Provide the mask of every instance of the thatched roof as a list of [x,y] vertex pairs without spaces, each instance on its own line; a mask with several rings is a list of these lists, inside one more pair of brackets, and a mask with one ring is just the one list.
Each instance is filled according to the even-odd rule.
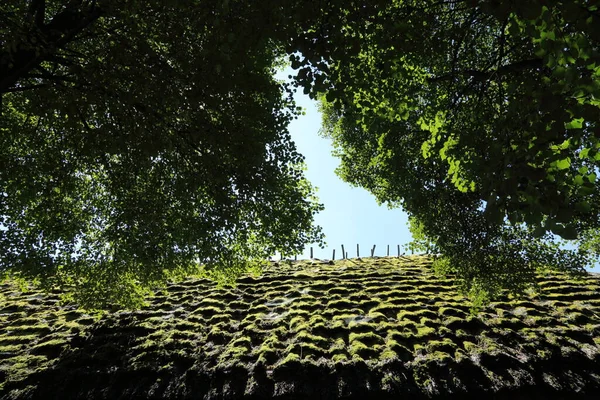
[[165,293],[151,297],[149,306],[137,311],[107,314],[98,320],[73,307],[58,306],[58,294],[22,293],[9,284],[0,288],[0,398],[85,398],[127,399],[134,398],[278,398],[282,399],[387,398],[505,398],[516,399],[551,398],[600,398],[600,278],[592,274],[579,281],[557,273],[540,277],[541,295],[492,303],[478,315],[470,315],[470,303],[456,292],[452,279],[435,277],[426,257],[273,263],[260,277],[243,277],[235,288],[219,288],[207,280],[192,280],[170,285]]

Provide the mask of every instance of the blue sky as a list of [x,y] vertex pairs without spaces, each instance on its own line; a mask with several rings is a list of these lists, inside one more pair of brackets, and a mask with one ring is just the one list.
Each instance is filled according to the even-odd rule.
[[[300,91],[295,94],[296,104],[304,109],[305,114],[292,122],[289,128],[290,132],[299,152],[304,156],[307,167],[306,176],[311,183],[318,188],[317,196],[326,209],[316,216],[316,224],[321,226],[325,235],[326,246],[323,250],[314,244],[308,244],[298,259],[310,258],[310,249],[312,245],[315,258],[328,259],[332,258],[332,250],[336,248],[336,259],[341,258],[341,245],[344,245],[349,257],[356,257],[356,245],[360,244],[360,255],[370,255],[370,249],[376,244],[375,255],[386,256],[387,245],[390,245],[390,254],[397,254],[397,245],[403,245],[411,241],[411,235],[408,229],[406,213],[399,209],[389,210],[386,205],[378,206],[373,195],[361,188],[356,188],[342,181],[334,172],[340,161],[331,154],[333,147],[330,140],[318,136],[321,123],[321,116],[314,101]],[[280,79],[288,75],[292,70],[277,75]]]

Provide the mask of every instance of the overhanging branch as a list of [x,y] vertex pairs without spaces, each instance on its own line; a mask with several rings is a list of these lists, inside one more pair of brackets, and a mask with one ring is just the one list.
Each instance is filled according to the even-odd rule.
[[509,74],[543,67],[543,60],[538,58],[534,59],[529,59],[502,66],[492,70],[470,70],[456,71],[456,72],[428,78],[428,82],[437,82],[450,81],[460,76],[467,78],[471,78],[476,81],[489,81]]
[[[54,16],[50,22],[29,31],[14,51],[4,49],[0,50],[0,75],[0,94],[13,91],[18,82],[43,62],[48,60],[55,55],[57,50],[72,42],[77,35],[96,21],[102,14],[102,9],[94,2],[89,6],[83,9],[78,8],[77,2],[71,2],[71,4]],[[37,23],[44,17],[45,2],[35,1],[31,3],[31,15]],[[37,43],[43,43],[43,46],[32,47],[34,37]]]
[[49,84],[36,84],[38,85],[33,85],[18,87],[13,87],[6,90],[6,93],[18,92],[39,88],[47,88],[52,86]]

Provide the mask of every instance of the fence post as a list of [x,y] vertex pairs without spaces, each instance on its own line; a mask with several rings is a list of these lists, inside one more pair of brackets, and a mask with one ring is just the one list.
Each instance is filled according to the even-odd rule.
[[310,258],[313,259],[313,247],[310,247]]
[[374,257],[374,254],[376,246],[375,244],[371,250],[371,257]]
[[360,258],[359,251],[359,244],[357,244],[357,258]]
[[400,246],[398,243],[397,247],[398,255],[398,259],[400,256]]
[[389,258],[389,249],[390,247],[388,243],[387,248],[387,255]]
[[333,249],[333,253],[332,260],[335,260],[335,249]]
[[342,253],[342,258],[345,259],[346,257],[346,253],[344,249],[344,245],[342,243],[341,247]]

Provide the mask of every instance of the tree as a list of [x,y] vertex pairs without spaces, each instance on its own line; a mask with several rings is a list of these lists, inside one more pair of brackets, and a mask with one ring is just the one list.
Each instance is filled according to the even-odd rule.
[[254,263],[278,251],[287,256],[299,252],[307,241],[323,242],[320,228],[313,226],[313,215],[321,209],[302,171],[302,156],[297,153],[286,127],[298,112],[291,99],[291,90],[272,77],[284,52],[280,5],[239,1],[160,1],[129,2],[117,0],[79,1],[34,0],[26,2],[3,2],[0,6],[0,93],[2,97],[0,148],[0,271],[9,276],[36,280],[45,287],[70,285],[76,301],[93,308],[111,302],[135,307],[149,289],[172,278],[198,272],[198,263],[225,276],[234,276]]
[[[285,127],[297,113],[289,88],[271,77],[286,54],[297,72],[295,85],[323,103],[325,134],[332,137],[342,164],[339,173],[347,182],[367,188],[383,203],[406,208],[423,245],[444,256],[436,265],[454,269],[466,290],[490,295],[505,287],[519,292],[530,284],[537,267],[550,265],[577,272],[593,260],[599,228],[600,99],[599,8],[587,0],[545,3],[535,0],[396,0],[310,2],[295,0],[253,2],[240,0],[126,2],[121,0],[34,0],[0,5],[0,90],[2,105],[0,148],[0,269],[8,275],[36,278],[48,286],[73,284],[78,300],[91,305],[113,300],[134,305],[148,287],[197,270],[197,262],[231,276],[276,250],[291,254],[310,241],[323,239],[318,228],[312,226],[314,213],[320,209],[301,171],[302,156],[297,153]],[[578,250],[564,250],[551,240],[553,234],[582,243]]]
[[[373,4],[362,20],[347,18],[341,22],[342,29],[327,31],[326,71],[311,61],[320,49],[310,48],[300,56],[292,56],[292,65],[299,69],[297,80],[315,98],[321,98],[324,115],[324,134],[332,138],[341,163],[338,173],[346,182],[369,189],[381,203],[402,207],[409,213],[417,231],[445,257],[437,264],[453,267],[466,289],[485,295],[497,293],[503,287],[519,293],[531,284],[537,267],[552,266],[579,273],[594,260],[592,243],[600,224],[600,12],[595,2],[580,0],[560,2],[524,1],[406,1]],[[564,250],[554,241],[555,235],[584,245],[575,250]]]

